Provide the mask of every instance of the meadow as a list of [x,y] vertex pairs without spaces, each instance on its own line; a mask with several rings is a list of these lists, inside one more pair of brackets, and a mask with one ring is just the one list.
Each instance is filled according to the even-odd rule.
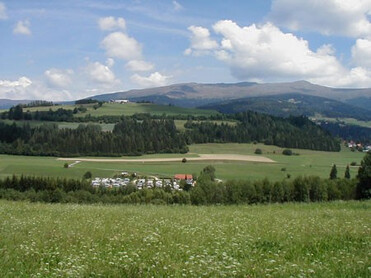
[[[169,115],[183,115],[204,116],[208,116],[218,114],[218,112],[211,110],[204,110],[192,108],[185,108],[174,106],[151,104],[153,103],[128,103],[124,104],[112,103],[104,103],[101,108],[95,109],[93,108],[94,104],[90,104],[82,105],[83,107],[87,108],[87,112],[76,114],[75,117],[84,117],[89,114],[94,117],[110,115],[108,116],[119,116],[123,115],[128,116],[138,113],[149,113],[153,115],[160,115],[164,114]],[[61,106],[56,106],[34,107],[23,109],[26,111],[48,111],[49,109],[56,110],[62,108],[69,110],[73,110],[75,107],[79,107],[80,105],[65,105]]]
[[369,277],[370,273],[371,225],[369,216],[371,201],[359,202],[351,201],[347,202],[258,205],[252,206],[171,206],[89,205],[48,204],[19,202],[0,201],[0,267],[3,277],[337,277]]
[[[190,146],[190,152],[186,154],[165,154],[145,155],[138,157],[125,157],[133,160],[133,162],[81,162],[68,169],[63,168],[65,161],[59,161],[54,157],[40,157],[20,156],[0,155],[0,177],[9,176],[15,174],[62,177],[81,178],[85,172],[91,171],[94,177],[110,177],[123,171],[135,172],[144,175],[172,176],[177,173],[186,173],[198,175],[203,168],[210,164],[215,167],[217,178],[225,180],[231,179],[258,180],[266,178],[272,181],[279,181],[287,178],[288,173],[292,179],[300,175],[306,176],[313,175],[328,178],[333,163],[337,164],[338,177],[343,177],[346,165],[355,162],[359,165],[365,153],[351,152],[348,148],[344,148],[339,152],[326,152],[297,149],[291,149],[300,155],[286,156],[282,155],[282,148],[260,144],[229,144],[195,144]],[[275,163],[266,163],[235,161],[189,161],[185,163],[181,163],[182,157],[194,157],[200,154],[239,154],[254,155],[255,148],[260,148],[265,156],[275,161]],[[178,157],[180,162],[141,162],[142,158],[170,158]],[[357,176],[358,166],[350,166],[351,177]]]

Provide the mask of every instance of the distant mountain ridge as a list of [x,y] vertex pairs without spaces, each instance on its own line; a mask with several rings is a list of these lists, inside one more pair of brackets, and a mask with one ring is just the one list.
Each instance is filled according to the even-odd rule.
[[228,114],[241,112],[249,110],[281,117],[286,117],[290,115],[297,116],[302,115],[314,117],[318,114],[331,118],[353,118],[365,121],[371,121],[371,111],[364,108],[358,107],[335,100],[327,98],[320,97],[295,93],[285,94],[268,96],[252,97],[233,100],[223,101],[218,103],[210,104],[199,107],[198,108],[216,110],[222,113]]
[[144,89],[98,95],[91,97],[99,100],[122,99],[122,98],[137,101],[141,100],[152,101],[159,104],[171,104],[188,107],[195,107],[221,101],[251,97],[272,96],[292,93],[326,98],[352,104],[356,106],[362,105],[363,108],[367,107],[371,107],[371,88],[361,89],[352,89],[332,88],[313,84],[306,81],[295,81],[297,82],[279,83],[269,83],[261,84],[252,82],[230,83],[205,84],[195,83],[185,83],[153,88]]
[[[296,94],[324,98],[352,105],[347,107],[342,107],[339,112],[340,118],[342,111],[352,109],[356,107],[362,108],[361,115],[366,110],[371,111],[371,88],[361,89],[352,89],[334,88],[316,85],[306,81],[295,81],[297,82],[275,83],[263,83],[263,84],[251,82],[229,83],[204,84],[198,83],[184,83],[154,88],[130,90],[128,91],[97,95],[88,97],[103,101],[107,101],[121,99],[128,99],[132,101],[149,101],[157,104],[174,105],[184,107],[196,107],[228,101],[247,98],[258,97],[272,97],[281,95]],[[0,100],[0,108],[8,108],[14,104],[10,105],[9,101],[5,102]],[[323,100],[317,99],[319,105],[323,106]],[[342,105],[334,105],[339,108]],[[312,106],[316,105],[315,101]],[[23,101],[16,101],[19,103]]]

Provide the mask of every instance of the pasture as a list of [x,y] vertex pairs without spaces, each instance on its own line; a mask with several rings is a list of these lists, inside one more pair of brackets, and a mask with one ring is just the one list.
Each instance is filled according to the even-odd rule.
[[185,108],[174,106],[151,104],[153,103],[128,103],[124,104],[112,103],[104,103],[101,108],[95,109],[93,108],[94,104],[78,105],[49,106],[43,107],[33,107],[23,109],[26,111],[48,111],[49,109],[56,110],[60,108],[63,108],[68,110],[72,110],[76,107],[82,106],[88,109],[83,113],[76,114],[75,117],[84,117],[89,114],[92,116],[119,116],[123,115],[128,116],[138,113],[149,113],[153,115],[160,115],[164,114],[169,115],[183,115],[204,116],[208,116],[218,114],[218,112],[211,110],[204,110],[192,108]]
[[[210,164],[215,167],[217,178],[225,180],[229,179],[258,180],[265,178],[274,181],[285,179],[288,174],[293,178],[302,175],[315,175],[324,178],[328,177],[333,163],[337,164],[338,177],[343,177],[346,165],[355,162],[359,165],[365,153],[353,152],[344,147],[341,152],[325,152],[296,149],[291,149],[300,155],[286,156],[282,155],[282,148],[260,144],[231,144],[195,144],[190,146],[190,152],[186,154],[165,154],[145,155],[137,157],[122,157],[132,160],[128,162],[109,161],[97,162],[84,161],[66,169],[62,168],[65,161],[59,161],[54,157],[36,157],[0,155],[0,177],[9,176],[15,174],[81,178],[86,171],[91,171],[94,177],[110,177],[123,171],[135,172],[144,175],[172,176],[177,173],[186,173],[198,175],[203,168]],[[214,161],[193,161],[181,162],[183,157],[196,157],[201,154],[233,154],[263,156],[272,159],[275,163],[266,163],[222,160]],[[160,158],[166,160],[166,158],[179,158],[179,161],[146,162],[142,160],[152,158]],[[351,177],[355,177],[359,167],[350,166]],[[258,155],[253,154],[256,148],[261,148],[264,154]],[[73,158],[69,164],[80,159]]]
[[164,206],[92,205],[49,204],[0,201],[0,268],[4,277],[327,277],[369,277],[370,273],[371,224],[369,217],[371,202],[339,202],[325,203],[241,206],[211,206],[207,207],[187,206]]

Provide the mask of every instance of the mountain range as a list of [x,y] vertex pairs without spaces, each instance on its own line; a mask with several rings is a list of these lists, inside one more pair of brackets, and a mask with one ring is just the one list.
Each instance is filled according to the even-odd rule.
[[[276,115],[288,115],[288,113],[313,115],[317,113],[323,114],[326,111],[336,117],[351,117],[365,120],[371,112],[371,88],[359,89],[354,89],[334,88],[316,85],[306,81],[295,81],[297,82],[277,83],[256,83],[252,82],[230,83],[203,84],[197,83],[185,83],[153,88],[141,89],[96,95],[89,98],[105,101],[121,99],[127,99],[131,101],[146,101],[159,104],[172,105],[184,107],[202,107],[213,108],[221,111],[226,109],[226,104],[228,107],[227,112],[236,112],[242,109],[260,106],[261,108],[255,110],[262,112],[267,112],[261,109],[271,111],[273,107]],[[0,100],[0,108],[8,108],[13,105],[11,101]],[[277,107],[281,107],[279,112]],[[245,105],[241,106],[242,101]]]

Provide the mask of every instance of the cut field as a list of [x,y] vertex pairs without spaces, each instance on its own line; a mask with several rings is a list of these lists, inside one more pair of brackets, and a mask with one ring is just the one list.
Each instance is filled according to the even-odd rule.
[[371,202],[339,202],[327,203],[239,206],[211,206],[207,207],[185,206],[141,206],[48,204],[0,201],[0,268],[2,277],[327,277],[370,277],[371,224],[369,217]]
[[[346,165],[355,162],[359,165],[365,153],[353,152],[344,147],[341,152],[325,152],[294,149],[292,150],[300,155],[286,156],[282,155],[282,148],[257,144],[230,144],[197,144],[191,145],[189,154],[165,154],[147,155],[136,157],[108,158],[114,161],[84,161],[68,169],[63,168],[64,161],[60,161],[53,157],[32,157],[0,155],[0,177],[9,176],[15,174],[68,177],[81,178],[86,171],[91,171],[94,177],[110,177],[123,171],[135,172],[144,175],[172,176],[178,173],[186,173],[198,175],[203,168],[210,164],[215,167],[217,177],[224,180],[231,179],[256,180],[267,178],[273,181],[285,179],[288,174],[292,178],[302,175],[314,175],[327,178],[333,164],[337,164],[338,177],[343,177]],[[221,159],[209,160],[196,160],[192,161],[192,157],[196,158],[205,154],[240,155],[251,156],[261,158],[261,156],[253,154],[256,148],[260,148],[263,152],[262,156],[275,161],[275,163],[265,163],[250,161]],[[355,177],[359,168],[350,166],[351,176]],[[184,156],[188,159],[186,163],[180,162]],[[82,158],[74,158],[71,163]],[[117,161],[117,159],[125,159],[129,161]],[[160,159],[166,161],[158,161],[153,159]]]

